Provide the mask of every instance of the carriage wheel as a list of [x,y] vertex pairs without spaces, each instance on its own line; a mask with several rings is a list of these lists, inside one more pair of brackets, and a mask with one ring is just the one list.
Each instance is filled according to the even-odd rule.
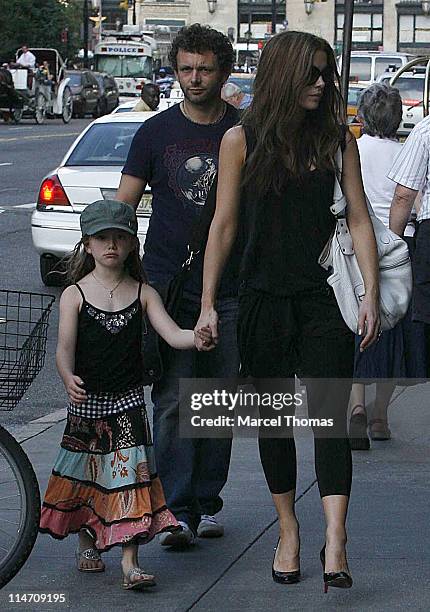
[[70,88],[66,87],[63,92],[62,107],[62,120],[65,124],[69,123],[72,117],[73,111],[73,105],[72,94]]
[[12,112],[12,119],[15,124],[18,124],[21,120],[23,116],[23,108],[15,108]]
[[45,97],[42,93],[38,93],[36,99],[35,116],[35,120],[37,124],[41,124],[43,123],[45,119],[47,106]]

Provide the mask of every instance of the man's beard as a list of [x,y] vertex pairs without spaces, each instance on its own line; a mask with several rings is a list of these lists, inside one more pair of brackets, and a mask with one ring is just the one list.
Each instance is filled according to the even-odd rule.
[[204,106],[209,105],[216,100],[221,98],[220,92],[221,90],[217,88],[217,89],[206,90],[204,94],[199,96],[196,96],[192,94],[187,94],[187,90],[183,90],[184,98],[191,103],[197,106]]

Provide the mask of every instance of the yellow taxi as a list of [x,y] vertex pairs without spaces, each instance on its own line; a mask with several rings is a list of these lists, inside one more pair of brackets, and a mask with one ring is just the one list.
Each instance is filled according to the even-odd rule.
[[350,130],[357,139],[362,135],[362,126],[357,117],[357,112],[358,108],[359,100],[361,93],[365,88],[365,86],[361,85],[350,84],[348,89],[347,112],[347,122]]

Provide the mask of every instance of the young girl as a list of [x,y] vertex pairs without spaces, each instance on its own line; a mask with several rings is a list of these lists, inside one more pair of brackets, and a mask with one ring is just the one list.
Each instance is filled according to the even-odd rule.
[[[136,589],[155,585],[155,578],[138,566],[138,542],[146,543],[158,533],[178,529],[178,523],[166,506],[161,484],[156,474],[151,436],[145,407],[142,380],[141,330],[143,313],[146,312],[153,327],[175,349],[194,349],[194,331],[180,329],[168,315],[158,294],[141,280],[136,216],[133,208],[121,202],[104,200],[89,205],[81,215],[82,239],[77,245],[69,262],[69,276],[73,283],[61,296],[57,356],[57,366],[70,400],[67,423],[58,456],[52,472],[43,504],[40,530],[61,540],[71,533],[79,533],[79,544],[76,552],[77,568],[83,572],[102,572],[105,568],[99,553],[115,545],[123,545],[122,568],[124,589]],[[206,342],[204,350],[212,348],[207,332],[199,333],[199,338]]]

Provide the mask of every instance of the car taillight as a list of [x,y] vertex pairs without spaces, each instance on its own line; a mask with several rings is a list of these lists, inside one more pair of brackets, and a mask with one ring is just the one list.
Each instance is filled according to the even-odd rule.
[[56,206],[70,206],[70,203],[62,185],[57,175],[52,175],[45,178],[42,183],[39,192],[37,204],[38,209],[49,205]]
[[402,105],[410,107],[409,106],[413,107],[416,106],[418,106],[423,103],[422,102],[421,100],[413,99],[403,99],[402,101]]

